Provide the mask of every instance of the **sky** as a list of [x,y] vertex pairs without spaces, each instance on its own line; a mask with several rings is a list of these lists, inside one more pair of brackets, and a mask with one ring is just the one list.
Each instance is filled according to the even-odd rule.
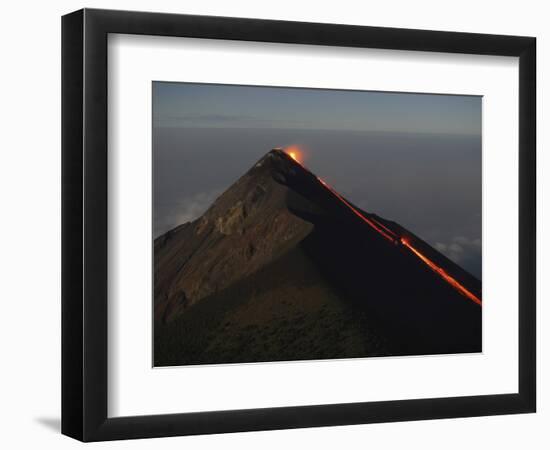
[[239,128],[265,128],[374,131],[438,133],[469,135],[479,135],[481,130],[481,119],[480,96],[457,96],[333,90],[323,89],[304,89],[156,82],[154,86],[154,126],[161,127]]
[[481,279],[481,96],[465,96],[243,86],[153,82],[154,237],[184,222],[198,218],[217,197],[273,147],[296,145],[303,151],[304,164],[362,209],[400,223]]

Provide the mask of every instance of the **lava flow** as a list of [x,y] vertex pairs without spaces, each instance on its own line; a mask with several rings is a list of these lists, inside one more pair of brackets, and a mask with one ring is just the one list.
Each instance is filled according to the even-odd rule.
[[384,227],[388,232],[384,231],[382,227],[377,226],[375,222],[366,217],[362,214],[348,202],[336,191],[323,180],[319,177],[316,179],[328,190],[350,209],[355,215],[365,222],[379,233],[390,242],[396,242],[398,236],[385,227]]
[[477,304],[481,306],[481,300],[462,285],[458,281],[448,274],[445,270],[438,266],[415,248],[410,244],[407,239],[401,237],[400,242],[427,265],[436,273],[439,275],[452,286],[463,295]]
[[[367,217],[358,210],[327,183],[319,177],[314,175],[321,185],[332,194],[358,217],[381,235],[387,240],[395,244],[401,244],[417,257],[433,271],[462,295],[477,304],[481,306],[482,303],[480,299],[449,274],[442,268],[423,254],[410,243],[408,239],[399,236],[388,228],[375,219]],[[311,173],[299,160],[296,153],[293,148],[292,151],[285,152],[293,161],[301,166],[307,172]]]

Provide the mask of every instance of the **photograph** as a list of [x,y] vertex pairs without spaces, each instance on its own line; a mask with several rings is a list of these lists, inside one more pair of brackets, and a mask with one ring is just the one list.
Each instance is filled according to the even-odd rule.
[[442,94],[152,81],[153,254],[153,367],[471,353],[482,351],[482,96]]
[[0,449],[13,450],[109,450],[309,450],[550,450],[550,388],[540,389],[550,370],[550,269],[550,150],[550,126],[536,125],[541,111],[550,107],[550,57],[550,29],[546,2],[527,0],[503,6],[503,2],[470,0],[447,6],[435,0],[366,2],[212,0],[192,2],[130,0],[44,1],[5,2],[2,27],[2,164],[2,360]]
[[550,241],[543,232],[550,229],[550,182],[543,183],[550,161],[540,142],[550,142],[550,127],[536,126],[542,102],[550,103],[550,45],[550,29],[543,5],[532,0],[505,9],[499,2],[466,0],[452,9],[432,0],[384,2],[252,2],[248,0],[193,2],[126,0],[75,2],[6,2],[2,28],[6,69],[0,72],[4,87],[2,203],[3,307],[2,433],[0,448],[71,450],[96,442],[95,448],[231,450],[353,449],[460,450],[549,449],[550,389],[540,389],[540,370],[550,373],[550,327],[550,308],[537,308],[550,293]]

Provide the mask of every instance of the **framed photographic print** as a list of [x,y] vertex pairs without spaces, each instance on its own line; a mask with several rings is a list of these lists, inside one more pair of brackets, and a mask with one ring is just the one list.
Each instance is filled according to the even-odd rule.
[[535,38],[523,37],[85,9],[62,17],[63,188],[62,433],[84,441],[153,437],[534,412],[536,394],[535,365]]

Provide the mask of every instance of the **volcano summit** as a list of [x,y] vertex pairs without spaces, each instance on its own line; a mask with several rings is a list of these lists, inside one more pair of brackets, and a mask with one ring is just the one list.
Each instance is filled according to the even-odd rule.
[[267,154],[218,198],[199,219],[177,226],[154,241],[154,366],[225,363],[475,352],[481,351],[481,282],[402,226],[360,209],[282,149],[274,149]]

